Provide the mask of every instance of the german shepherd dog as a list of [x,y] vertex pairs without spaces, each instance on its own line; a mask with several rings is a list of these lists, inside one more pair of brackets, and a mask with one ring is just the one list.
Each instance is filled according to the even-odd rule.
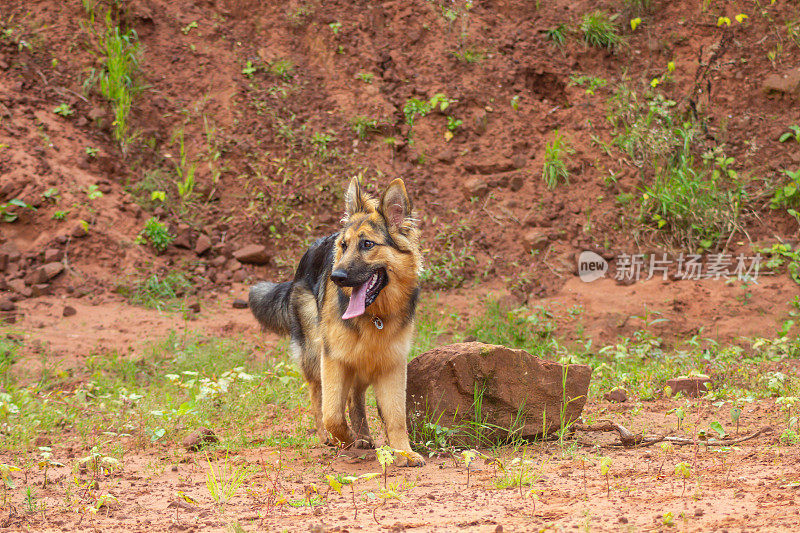
[[[353,177],[345,194],[345,214],[341,231],[315,241],[302,257],[293,281],[280,283],[262,282],[252,287],[249,294],[249,307],[264,329],[290,335],[292,351],[302,370],[309,389],[312,412],[320,441],[327,444],[359,448],[374,448],[366,417],[365,390],[372,384],[390,447],[404,452],[394,459],[398,466],[423,466],[424,458],[411,450],[406,425],[406,359],[414,336],[414,317],[419,291],[419,276],[422,266],[419,238],[411,203],[402,180],[395,178],[378,201],[363,192],[357,179]],[[348,405],[352,430],[348,425],[345,415]]]

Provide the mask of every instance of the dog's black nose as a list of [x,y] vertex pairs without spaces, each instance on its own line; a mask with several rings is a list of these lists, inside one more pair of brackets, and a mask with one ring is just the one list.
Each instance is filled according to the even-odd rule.
[[330,277],[332,281],[338,285],[341,285],[347,281],[348,275],[346,271],[342,269],[337,269],[332,272]]

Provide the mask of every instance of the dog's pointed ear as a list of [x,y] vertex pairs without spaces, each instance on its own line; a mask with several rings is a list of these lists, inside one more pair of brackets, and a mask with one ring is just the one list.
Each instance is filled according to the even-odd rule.
[[382,196],[380,204],[382,214],[390,228],[394,230],[400,229],[407,225],[411,224],[411,218],[412,208],[411,201],[408,196],[402,179],[399,178],[392,181]]
[[357,177],[353,177],[350,182],[344,197],[345,203],[345,218],[348,218],[355,213],[359,212],[366,211],[367,201],[363,195],[361,187]]

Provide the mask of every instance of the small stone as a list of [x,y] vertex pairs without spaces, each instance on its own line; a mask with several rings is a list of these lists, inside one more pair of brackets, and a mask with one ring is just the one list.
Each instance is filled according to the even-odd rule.
[[519,175],[515,175],[510,178],[509,183],[509,187],[512,192],[516,192],[520,190],[524,186],[525,180],[523,176]]
[[8,282],[8,286],[10,289],[26,298],[31,296],[32,292],[30,288],[26,286],[24,280],[20,279],[16,279]]
[[548,233],[540,229],[532,229],[525,232],[522,239],[522,242],[526,250],[537,250],[541,251],[548,247],[549,241]]
[[673,396],[679,393],[689,397],[697,397],[706,393],[712,382],[710,378],[705,375],[699,374],[692,376],[681,376],[668,380],[666,384],[671,390]]
[[94,121],[99,120],[105,117],[107,113],[104,107],[92,107],[87,114],[88,118]]
[[176,237],[172,243],[174,247],[185,249],[192,249],[191,240],[191,226],[184,224],[180,224],[177,228],[176,233]]
[[83,223],[76,223],[71,230],[70,235],[74,238],[83,238],[89,235],[87,229]]
[[63,251],[56,248],[47,248],[44,253],[44,263],[49,263],[58,262],[63,259]]
[[200,313],[201,307],[199,302],[191,303],[188,307],[189,310],[195,313]]
[[240,268],[233,273],[232,280],[233,282],[240,283],[244,282],[247,277],[247,272],[243,269]]
[[465,181],[462,186],[462,192],[467,199],[475,197],[482,198],[486,196],[489,191],[489,187],[486,181],[479,177],[472,177]]
[[234,256],[239,262],[244,263],[263,265],[269,262],[270,258],[265,247],[262,245],[251,244],[243,247],[237,250],[233,253]]
[[478,136],[485,134],[488,128],[488,113],[484,110],[479,110],[473,118],[473,129]]
[[194,252],[199,256],[203,255],[211,249],[212,243],[211,239],[205,234],[200,234],[197,240],[194,248]]
[[199,428],[184,438],[183,443],[184,447],[189,451],[198,451],[207,445],[219,442],[219,439],[211,429],[204,427],[199,427]]
[[604,395],[604,399],[611,402],[618,403],[622,403],[627,401],[628,397],[627,391],[623,388],[617,387],[608,392]]
[[456,155],[455,151],[451,148],[448,147],[440,153],[437,157],[438,161],[444,164],[451,164],[455,161]]
[[45,295],[50,294],[51,290],[50,289],[50,285],[46,283],[40,283],[34,284],[31,288],[33,297],[39,297]]
[[791,70],[783,74],[770,74],[764,79],[763,86],[763,90],[767,93],[786,93],[784,94],[799,92],[800,90],[800,67]]
[[52,262],[43,265],[37,269],[36,274],[37,278],[35,283],[43,283],[48,281],[54,278],[60,274],[64,269],[64,265],[59,262]]
[[227,261],[226,257],[222,255],[216,257],[210,261],[211,266],[219,268],[223,266]]
[[528,157],[523,154],[517,154],[512,157],[511,161],[511,165],[516,169],[520,169],[524,167],[527,163]]
[[2,298],[4,299],[0,299],[0,311],[7,312],[13,311],[16,310],[16,304],[9,299],[7,298]]
[[70,306],[65,306],[62,312],[62,316],[65,317],[69,317],[73,316],[77,314],[77,311],[74,307]]
[[184,511],[193,512],[199,511],[199,507],[190,504],[182,499],[175,499],[168,504],[166,508],[175,508],[180,509]]
[[242,269],[242,263],[240,262],[236,259],[231,259],[225,264],[225,269],[231,272],[235,272],[241,269]]
[[233,308],[240,309],[247,309],[249,306],[247,301],[242,299],[236,299],[233,301],[232,306]]

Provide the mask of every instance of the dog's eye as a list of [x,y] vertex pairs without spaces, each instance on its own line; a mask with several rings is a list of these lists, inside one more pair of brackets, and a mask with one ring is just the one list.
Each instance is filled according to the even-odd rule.
[[341,247],[344,252],[347,248],[347,243],[344,241],[341,242]]
[[364,242],[363,240],[362,247],[363,249],[368,250],[374,247],[375,245],[376,244],[372,241],[366,240]]

